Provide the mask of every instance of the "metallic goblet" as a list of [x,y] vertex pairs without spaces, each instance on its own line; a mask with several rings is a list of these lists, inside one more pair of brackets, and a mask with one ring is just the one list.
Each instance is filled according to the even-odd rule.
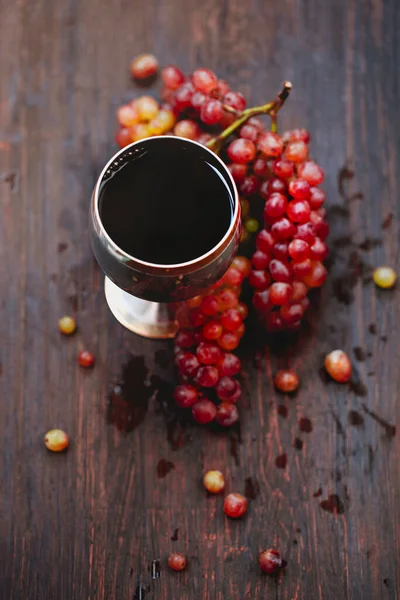
[[[168,338],[174,336],[177,328],[175,317],[176,303],[195,296],[218,280],[228,268],[237,250],[241,229],[240,206],[236,187],[229,171],[221,159],[211,151],[197,142],[173,136],[159,136],[138,141],[117,152],[105,166],[95,186],[91,201],[90,216],[90,238],[94,254],[105,275],[105,296],[111,311],[120,323],[135,333],[150,338]],[[204,253],[188,261],[174,264],[160,264],[149,262],[130,254],[116,243],[117,234],[112,237],[102,210],[102,190],[112,178],[119,178],[126,164],[154,151],[163,157],[163,163],[176,160],[184,151],[185,163],[196,167],[196,161],[209,165],[212,173],[223,182],[230,199],[230,205],[226,204],[226,198],[220,199],[230,212],[227,226],[215,244]],[[129,235],[129,218],[121,214],[121,205],[109,201],[107,211],[120,220],[122,229]],[[140,202],[141,198],[133,194],[129,202]],[[154,198],[154,203],[165,202],[165,198]],[[156,163],[154,167],[154,179],[158,176]],[[200,233],[194,227],[193,235]],[[134,179],[131,183],[134,191],[135,185]],[[171,168],[180,166],[172,163]],[[218,196],[213,202],[219,202]],[[213,213],[208,218],[213,220]]]

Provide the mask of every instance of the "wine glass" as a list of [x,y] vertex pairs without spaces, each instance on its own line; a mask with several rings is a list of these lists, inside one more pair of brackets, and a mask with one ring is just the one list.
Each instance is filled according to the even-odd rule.
[[236,186],[228,169],[221,159],[209,149],[194,141],[174,136],[156,136],[135,142],[116,153],[108,162],[100,174],[92,195],[90,211],[90,238],[94,254],[105,275],[105,296],[110,309],[119,322],[133,332],[149,338],[173,338],[177,329],[175,315],[176,303],[194,297],[217,281],[228,268],[234,257],[240,240],[241,226],[240,206]]

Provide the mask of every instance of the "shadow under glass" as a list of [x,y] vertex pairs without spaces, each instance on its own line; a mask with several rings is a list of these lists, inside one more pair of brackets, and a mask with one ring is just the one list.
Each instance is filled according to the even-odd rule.
[[231,181],[227,177],[224,168],[214,156],[204,148],[178,138],[149,138],[122,153],[106,172],[100,184],[99,193],[99,214],[105,230],[117,246],[133,257],[151,263],[170,265],[191,261],[213,249],[224,236],[231,225],[234,208],[234,192]]

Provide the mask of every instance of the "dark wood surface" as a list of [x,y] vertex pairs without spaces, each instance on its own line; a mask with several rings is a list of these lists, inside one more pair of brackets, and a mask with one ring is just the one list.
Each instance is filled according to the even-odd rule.
[[[0,66],[1,337],[1,414],[0,597],[5,600],[162,599],[190,600],[301,599],[392,599],[400,597],[400,493],[399,436],[393,427],[399,423],[400,308],[398,291],[380,292],[369,282],[370,266],[386,263],[398,268],[399,245],[400,5],[397,0],[182,1],[15,0],[1,3]],[[88,244],[87,217],[90,192],[102,166],[114,150],[115,108],[138,91],[129,80],[130,57],[151,50],[165,63],[176,62],[187,71],[199,64],[212,67],[256,103],[273,98],[284,78],[293,81],[293,94],[280,116],[280,127],[304,126],[313,133],[312,152],[327,173],[325,187],[329,198],[332,254],[329,282],[315,299],[309,321],[292,345],[269,346],[253,327],[241,351],[245,367],[241,432],[222,435],[194,428],[180,430],[168,412],[173,374],[170,344],[141,339],[124,330],[112,317],[104,300],[102,279]],[[224,519],[221,497],[207,498],[199,481],[204,471],[212,466],[224,470],[229,489],[253,495],[247,516],[240,523]],[[323,354],[338,346],[350,352],[360,381],[351,387],[327,383],[319,372]],[[133,431],[121,434],[114,423],[125,416],[109,414],[109,392],[120,379],[124,364],[134,409]],[[257,552],[271,545],[278,546],[289,563],[280,583],[259,573]],[[302,388],[294,399],[278,396],[270,380],[277,366],[292,364],[301,377]],[[52,427],[63,427],[73,440],[67,454],[49,454],[42,444],[43,434]],[[172,550],[186,552],[191,565],[183,574],[168,573],[165,560]],[[63,313],[75,314],[80,330],[71,338],[60,338],[56,321]],[[77,368],[76,355],[84,346],[94,351],[98,363],[91,373]],[[300,432],[298,422],[303,416],[311,420],[312,432]],[[275,466],[280,455],[288,457],[285,469]]]

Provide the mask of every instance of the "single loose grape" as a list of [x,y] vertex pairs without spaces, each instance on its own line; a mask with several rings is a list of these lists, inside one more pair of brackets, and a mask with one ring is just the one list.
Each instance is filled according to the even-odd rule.
[[393,268],[386,266],[382,266],[375,269],[373,273],[373,278],[374,282],[377,286],[381,288],[386,289],[392,288],[395,284],[397,276]]
[[63,431],[59,429],[54,429],[47,432],[44,438],[44,442],[49,451],[56,452],[60,452],[67,448],[69,444],[69,439],[67,434]]
[[134,59],[131,65],[131,70],[132,76],[136,79],[145,79],[152,76],[157,72],[158,68],[158,62],[155,56],[151,54],[142,54]]
[[222,492],[225,486],[225,480],[223,475],[220,471],[216,470],[211,470],[206,472],[203,478],[203,483],[208,492],[213,494],[217,494]]
[[70,335],[74,333],[76,329],[76,323],[74,319],[72,317],[68,316],[63,316],[59,321],[59,331],[65,335]]

